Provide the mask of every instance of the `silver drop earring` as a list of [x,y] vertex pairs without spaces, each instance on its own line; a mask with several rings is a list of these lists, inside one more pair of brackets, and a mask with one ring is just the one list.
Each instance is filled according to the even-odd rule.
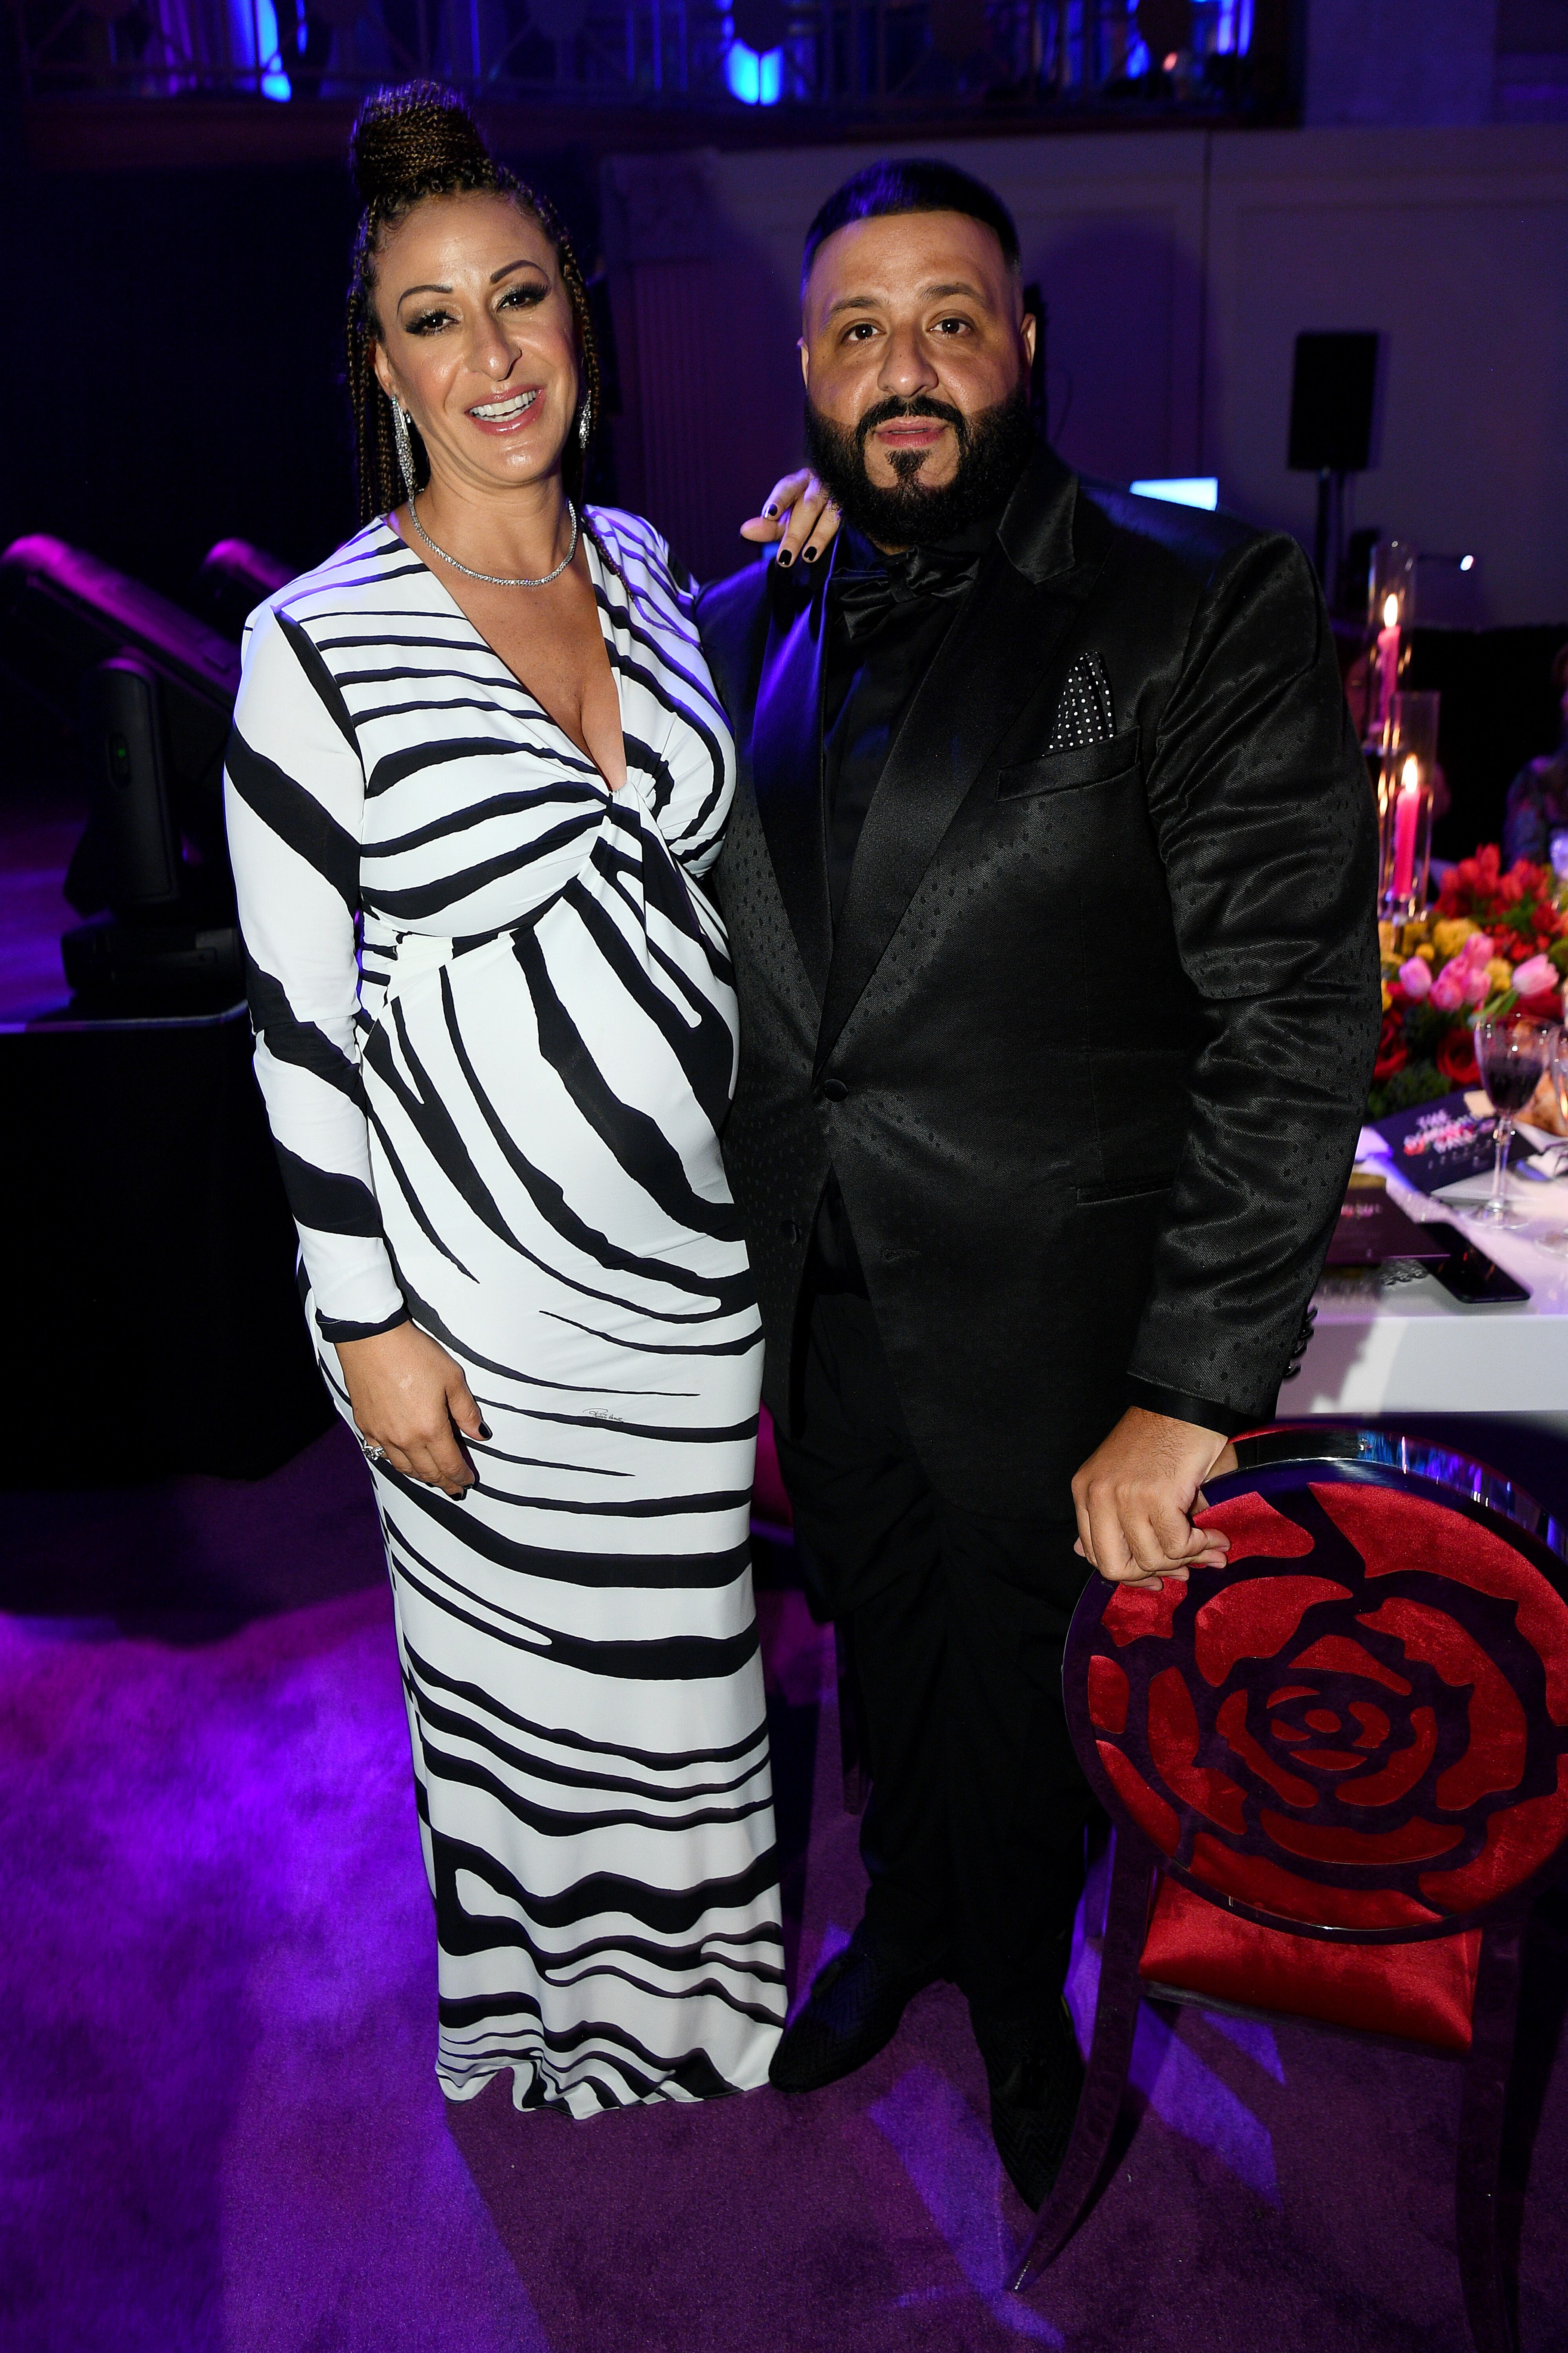
[[585,451],[591,436],[593,418],[593,406],[591,394],[585,394],[577,429],[580,448]]
[[414,458],[407,413],[399,402],[394,398],[392,404],[394,436],[399,465],[407,496],[412,501],[416,491]]

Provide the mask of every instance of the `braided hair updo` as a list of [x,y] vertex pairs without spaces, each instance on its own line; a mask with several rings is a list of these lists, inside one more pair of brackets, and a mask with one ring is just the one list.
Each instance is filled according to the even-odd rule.
[[[355,442],[361,524],[395,507],[405,493],[394,440],[392,405],[376,378],[373,352],[382,334],[374,297],[374,267],[386,233],[426,199],[476,191],[502,193],[535,219],[552,248],[573,313],[592,421],[600,414],[600,376],[584,279],[554,208],[490,155],[470,112],[457,93],[421,80],[381,90],[363,104],[351,134],[349,163],[363,207],[354,247],[346,310],[347,375]],[[585,451],[574,428],[563,453],[563,476],[568,496],[581,503]],[[428,459],[416,428],[410,427],[417,489],[429,479]]]

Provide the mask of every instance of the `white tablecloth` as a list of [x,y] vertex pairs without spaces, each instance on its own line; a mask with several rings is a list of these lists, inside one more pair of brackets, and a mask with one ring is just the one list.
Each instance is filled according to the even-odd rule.
[[1316,1294],[1317,1323],[1299,1375],[1279,1391],[1279,1418],[1410,1412],[1568,1416],[1568,1255],[1555,1255],[1539,1246],[1542,1234],[1568,1230],[1568,1178],[1542,1184],[1510,1171],[1510,1197],[1530,1219],[1524,1227],[1494,1231],[1460,1214],[1459,1204],[1485,1198],[1487,1179],[1470,1179],[1430,1199],[1393,1174],[1373,1131],[1365,1130],[1361,1166],[1387,1173],[1390,1196],[1414,1219],[1452,1223],[1531,1292],[1529,1303],[1485,1308],[1461,1305],[1431,1276],[1353,1296],[1331,1274]]

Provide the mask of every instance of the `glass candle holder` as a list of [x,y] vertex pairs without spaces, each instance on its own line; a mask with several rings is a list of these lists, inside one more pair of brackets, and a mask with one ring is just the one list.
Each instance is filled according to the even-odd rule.
[[1419,914],[1426,906],[1429,878],[1436,742],[1440,696],[1435,692],[1392,694],[1381,750],[1378,789],[1380,843],[1379,917],[1383,921],[1405,922]]
[[1417,552],[1412,543],[1390,540],[1377,543],[1373,551],[1369,574],[1369,676],[1367,741],[1381,742],[1388,723],[1391,703],[1396,692],[1401,657],[1407,645],[1405,634],[1414,623]]

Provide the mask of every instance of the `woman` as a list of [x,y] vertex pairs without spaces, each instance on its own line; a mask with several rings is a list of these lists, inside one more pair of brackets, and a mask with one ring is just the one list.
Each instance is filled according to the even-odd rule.
[[764,1706],[746,1543],[762,1349],[752,1282],[716,1140],[734,1082],[735,1007],[722,928],[700,890],[733,793],[733,748],[662,540],[637,518],[576,503],[599,385],[582,277],[551,211],[489,158],[458,100],[419,84],[371,100],[354,128],[353,163],[364,206],[347,313],[363,530],[253,617],[228,768],[228,815],[262,1086],[300,1236],[307,1309],[324,1374],[371,1461],[388,1549],[424,1846],[440,1944],[439,2080],[455,2099],[510,2067],[516,2104],[586,2114],[637,2100],[703,2097],[763,2083],[784,2009]]

